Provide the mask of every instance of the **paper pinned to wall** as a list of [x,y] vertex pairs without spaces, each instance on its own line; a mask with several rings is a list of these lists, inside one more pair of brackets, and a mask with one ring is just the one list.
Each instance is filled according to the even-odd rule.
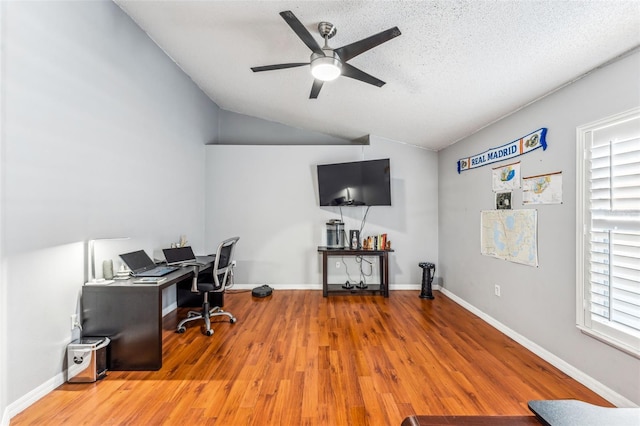
[[492,188],[494,192],[500,192],[509,191],[521,187],[520,161],[509,164],[492,168]]
[[525,177],[522,179],[523,185],[523,204],[562,204],[562,172],[555,172],[547,174]]

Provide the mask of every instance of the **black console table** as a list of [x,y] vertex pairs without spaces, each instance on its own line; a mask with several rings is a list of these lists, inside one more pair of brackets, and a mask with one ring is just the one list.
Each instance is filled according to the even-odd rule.
[[[322,254],[323,286],[323,296],[334,295],[363,294],[381,294],[385,297],[389,296],[388,259],[388,254],[394,250],[390,250],[339,249],[331,248],[320,246],[317,251]],[[362,289],[355,286],[350,289],[344,289],[341,284],[329,284],[327,275],[328,259],[331,256],[374,256],[379,258],[380,280],[380,284],[368,284],[367,288]]]

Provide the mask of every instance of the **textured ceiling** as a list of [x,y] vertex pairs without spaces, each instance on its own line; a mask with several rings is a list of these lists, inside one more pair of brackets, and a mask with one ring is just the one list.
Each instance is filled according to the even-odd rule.
[[[355,139],[369,134],[437,150],[455,142],[614,58],[640,45],[640,1],[523,0],[499,1],[146,1],[116,0],[117,4],[138,23],[163,50],[223,109],[346,139]],[[290,9],[321,45],[317,27],[319,21],[329,21],[337,27],[337,34],[328,42],[332,48],[341,47],[397,25],[403,34],[352,59],[348,63],[388,83],[380,88],[344,76],[325,84],[317,100],[308,99],[313,80],[308,67],[253,73],[250,67],[292,62],[308,62],[311,53],[278,13]],[[533,129],[545,124],[531,123]]]

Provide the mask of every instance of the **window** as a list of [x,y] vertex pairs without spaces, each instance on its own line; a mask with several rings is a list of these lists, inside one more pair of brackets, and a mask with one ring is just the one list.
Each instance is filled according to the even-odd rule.
[[640,358],[640,107],[584,126],[577,129],[577,279],[577,325],[585,333]]

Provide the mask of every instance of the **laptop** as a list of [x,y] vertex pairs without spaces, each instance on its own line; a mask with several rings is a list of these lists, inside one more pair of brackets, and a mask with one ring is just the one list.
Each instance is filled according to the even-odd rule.
[[168,266],[169,265],[188,266],[203,266],[214,261],[215,256],[196,256],[190,246],[183,247],[162,249]]
[[150,257],[146,253],[143,249],[136,251],[118,255],[132,272],[134,277],[161,277],[179,269],[177,266],[156,265]]

